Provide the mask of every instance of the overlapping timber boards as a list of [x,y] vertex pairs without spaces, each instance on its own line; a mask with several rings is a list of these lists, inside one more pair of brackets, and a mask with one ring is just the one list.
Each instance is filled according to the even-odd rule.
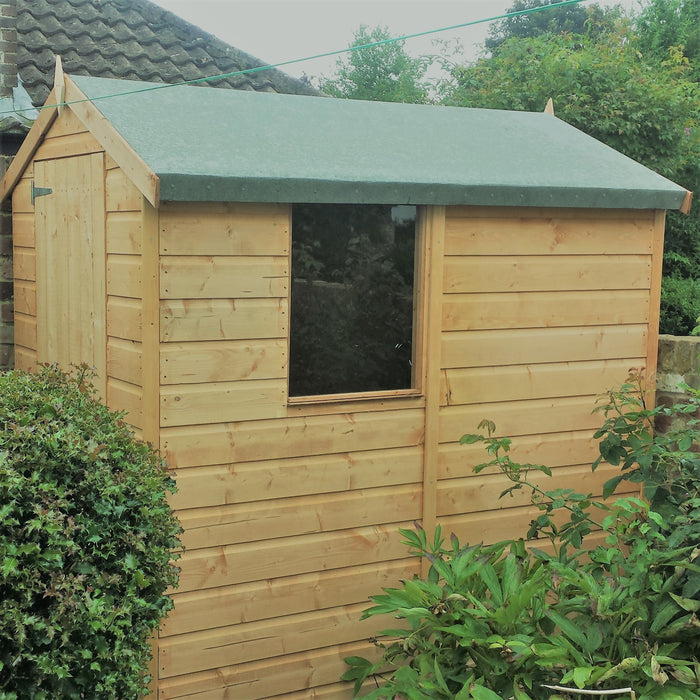
[[474,476],[472,466],[488,460],[482,446],[459,446],[462,434],[475,431],[483,418],[495,421],[498,435],[514,437],[512,458],[523,463],[543,463],[555,469],[547,487],[572,487],[584,492],[599,491],[611,472],[603,466],[592,476],[589,466],[598,455],[592,432],[602,421],[600,414],[592,414],[597,395],[624,382],[630,368],[648,366],[648,347],[652,289],[655,283],[652,265],[655,235],[654,212],[449,208],[447,212],[442,315],[442,396],[440,413],[439,477],[436,508],[442,525],[468,541],[495,540],[523,533],[532,515],[526,492],[499,502],[498,497],[506,486],[502,477],[491,470]]
[[160,411],[162,451],[176,471],[179,490],[173,501],[185,529],[180,588],[174,593],[175,607],[162,629],[159,642],[160,698],[261,698],[300,693],[299,697],[348,697],[348,686],[339,682],[345,655],[367,652],[374,625],[358,619],[371,594],[418,571],[400,541],[398,527],[421,517],[422,444],[424,417],[420,400],[303,407],[287,406],[289,251],[289,207],[281,205],[165,205],[160,211]]

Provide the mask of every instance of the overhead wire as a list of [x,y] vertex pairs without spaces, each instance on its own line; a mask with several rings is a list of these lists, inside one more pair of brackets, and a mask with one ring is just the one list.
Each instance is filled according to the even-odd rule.
[[562,0],[559,2],[510,12],[486,18],[466,22],[439,28],[389,38],[308,56],[231,72],[173,83],[166,83],[110,94],[28,108],[0,111],[0,115],[43,110],[87,102],[92,102],[150,92],[157,90],[193,85],[253,74],[305,62],[383,46],[392,43],[401,42],[417,38],[500,20],[531,14],[536,12],[579,4],[591,0]]

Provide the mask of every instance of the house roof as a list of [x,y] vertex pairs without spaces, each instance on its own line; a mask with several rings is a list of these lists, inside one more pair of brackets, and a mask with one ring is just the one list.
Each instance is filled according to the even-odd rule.
[[[61,55],[66,72],[71,74],[170,83],[180,82],[233,72],[266,65],[263,61],[233,47],[148,0],[17,0],[17,65],[19,77],[34,105],[39,106],[45,103],[51,89],[56,55]],[[235,76],[210,82],[210,86],[248,90],[306,94],[319,94],[310,85],[274,69],[249,75]]]
[[161,201],[228,201],[325,202],[616,208],[681,209],[688,191],[549,114],[359,101],[186,87],[159,88],[153,84],[138,84],[95,78],[73,77],[75,83],[159,180]]

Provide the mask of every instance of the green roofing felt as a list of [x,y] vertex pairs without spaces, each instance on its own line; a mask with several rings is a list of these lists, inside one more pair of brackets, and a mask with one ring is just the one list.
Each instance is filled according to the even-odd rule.
[[[323,202],[519,206],[679,209],[686,190],[548,114],[358,101],[194,87],[173,87],[95,101],[97,107],[160,179],[160,196],[163,201]],[[71,78],[90,99],[130,91],[151,84],[75,76]]]

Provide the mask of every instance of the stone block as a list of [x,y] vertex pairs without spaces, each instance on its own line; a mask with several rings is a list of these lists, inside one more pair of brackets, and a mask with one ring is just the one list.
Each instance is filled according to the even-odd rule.
[[0,301],[0,323],[7,324],[12,324],[14,320],[14,304],[12,298],[8,298],[8,299]]
[[8,344],[12,345],[14,342],[14,331],[13,324],[0,324],[0,345],[4,344]]
[[0,281],[0,302],[7,300],[12,300],[14,292],[13,286],[14,287],[13,281],[9,280]]
[[14,369],[14,346],[11,344],[0,344],[0,371]]
[[[659,339],[657,377],[656,385],[657,391],[656,397],[657,405],[664,405],[668,406],[686,401],[688,396],[678,385],[682,383],[694,389],[700,389],[700,337],[678,337],[662,335]],[[683,428],[684,422],[695,416],[681,416],[673,419],[663,417],[657,421],[656,429],[662,433]]]
[[0,282],[7,281],[11,282],[13,279],[13,262],[11,256],[0,256]]

